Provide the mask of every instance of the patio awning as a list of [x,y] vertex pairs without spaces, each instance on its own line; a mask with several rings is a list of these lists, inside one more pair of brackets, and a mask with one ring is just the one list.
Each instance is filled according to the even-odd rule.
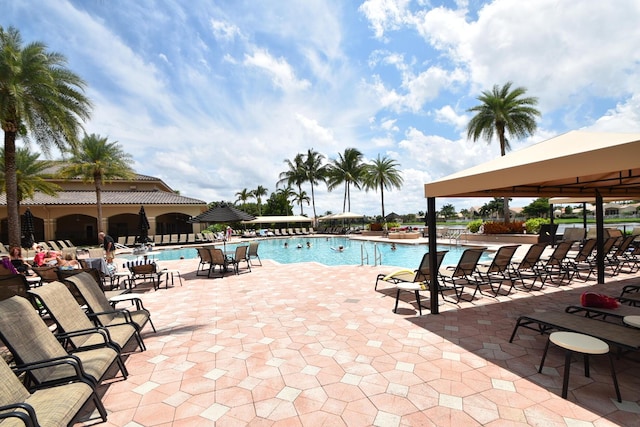
[[312,222],[314,219],[300,215],[293,215],[291,216],[259,216],[252,220],[246,221],[242,222],[248,224],[279,223],[284,223],[307,222]]
[[[435,228],[435,197],[558,197],[602,200],[608,198],[640,200],[640,134],[572,131],[426,184],[424,190],[428,208],[427,226]],[[602,207],[600,203],[596,210],[598,249],[597,267],[598,273],[598,283],[604,283],[604,256],[602,252],[603,232]],[[431,313],[438,313],[438,295],[436,286],[431,286]],[[431,263],[436,264],[436,239],[430,239],[429,248]],[[436,271],[431,271],[430,280],[437,283]]]
[[567,133],[448,176],[424,185],[425,197],[553,197],[594,198],[597,189],[603,198],[632,199],[640,199],[640,134],[571,131]]
[[350,212],[342,212],[344,213],[339,213],[331,215],[329,219],[333,220],[344,219],[357,219],[362,218],[365,216],[363,214],[359,214]]

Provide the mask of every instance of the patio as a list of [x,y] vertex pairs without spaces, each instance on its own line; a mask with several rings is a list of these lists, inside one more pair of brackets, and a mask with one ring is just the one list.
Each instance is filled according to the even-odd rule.
[[[447,303],[441,306],[441,314],[418,316],[408,292],[396,315],[392,312],[395,294],[390,288],[373,289],[376,275],[390,268],[349,266],[329,267],[313,263],[281,265],[266,260],[251,273],[217,279],[195,278],[196,259],[162,263],[168,267],[181,269],[185,286],[146,292],[143,297],[159,332],[143,331],[148,351],[128,355],[129,379],[102,386],[104,404],[109,414],[107,426],[136,426],[347,425],[407,426],[412,425],[509,425],[605,426],[635,424],[640,413],[638,355],[629,353],[615,363],[624,403],[617,403],[605,358],[592,358],[591,378],[584,378],[581,363],[573,363],[568,400],[561,399],[563,352],[551,348],[542,375],[536,371],[547,338],[523,329],[511,345],[508,340],[518,315],[537,310],[554,310],[579,301],[579,294],[596,282],[577,283],[569,287],[545,287],[544,292],[520,292],[496,299],[485,297],[458,307]],[[617,295],[622,284],[609,278],[610,283],[598,286],[598,291]],[[630,280],[621,274],[617,280]]]

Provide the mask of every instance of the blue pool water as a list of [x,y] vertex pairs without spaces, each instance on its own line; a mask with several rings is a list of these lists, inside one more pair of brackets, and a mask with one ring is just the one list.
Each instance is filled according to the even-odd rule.
[[[283,239],[270,239],[260,240],[258,252],[261,259],[270,259],[283,264],[306,262],[316,262],[330,266],[341,265],[361,265],[363,254],[365,259],[364,265],[374,265],[374,254],[378,254],[380,258],[379,264],[414,269],[418,266],[424,254],[428,249],[426,245],[396,244],[397,250],[390,249],[392,244],[358,240],[353,240],[343,237],[295,237]],[[158,261],[197,258],[197,250],[193,248],[180,248],[155,251],[150,254]],[[456,265],[465,247],[456,246],[441,246],[438,250],[448,250],[442,265]],[[238,244],[248,245],[248,241],[232,242],[226,245],[226,251],[233,251]],[[485,252],[481,262],[489,260],[489,254]],[[342,252],[334,250],[341,245],[345,248]],[[306,247],[307,240],[311,245],[310,249]],[[288,242],[288,248],[284,247],[284,242]],[[297,249],[298,244],[303,247]]]

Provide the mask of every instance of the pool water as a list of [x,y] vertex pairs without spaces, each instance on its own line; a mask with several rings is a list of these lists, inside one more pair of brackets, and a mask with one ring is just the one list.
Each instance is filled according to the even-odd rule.
[[[428,250],[427,245],[397,244],[395,250],[390,249],[392,244],[358,240],[331,236],[333,237],[308,237],[260,240],[258,252],[261,259],[270,259],[283,264],[306,262],[316,262],[330,266],[343,265],[374,265],[376,253],[379,258],[378,264],[414,269],[418,266],[424,254]],[[157,261],[197,258],[197,250],[193,248],[181,248],[156,251],[149,254]],[[456,265],[465,248],[460,246],[444,246],[438,246],[438,250],[448,250],[442,265]],[[237,245],[248,245],[248,240],[226,244],[226,251],[233,251]],[[481,258],[481,262],[491,261],[489,255],[486,251]],[[336,250],[339,246],[343,246],[343,251]],[[126,258],[136,258],[134,255]],[[306,243],[311,243],[309,248]],[[285,241],[288,247],[284,247]]]

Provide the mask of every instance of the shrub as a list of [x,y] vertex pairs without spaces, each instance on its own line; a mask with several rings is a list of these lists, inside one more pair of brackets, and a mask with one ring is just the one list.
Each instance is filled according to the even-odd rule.
[[540,228],[542,224],[549,224],[550,220],[549,219],[541,218],[531,218],[525,222],[525,226],[528,234],[539,234]]
[[477,219],[479,220],[474,220],[469,222],[467,225],[467,229],[472,233],[476,233],[479,231],[480,227],[483,223],[483,220],[481,219]]
[[484,223],[484,234],[522,234],[524,230],[524,223],[521,221],[514,221],[509,223],[499,222],[488,222]]

